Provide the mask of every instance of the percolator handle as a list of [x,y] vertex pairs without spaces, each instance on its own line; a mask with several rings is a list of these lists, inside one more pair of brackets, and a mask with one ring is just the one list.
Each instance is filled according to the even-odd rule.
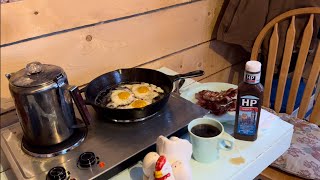
[[77,86],[70,86],[69,91],[77,107],[84,122],[86,126],[90,125],[91,117],[85,103]]

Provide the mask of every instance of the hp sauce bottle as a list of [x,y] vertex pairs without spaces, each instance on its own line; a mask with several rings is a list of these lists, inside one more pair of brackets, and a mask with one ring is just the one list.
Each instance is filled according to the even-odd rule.
[[259,121],[260,117],[261,107],[263,99],[263,87],[260,82],[261,68],[261,63],[258,61],[254,61],[252,60],[247,62],[245,67],[244,82],[240,83],[238,87],[237,104],[236,109],[236,113],[234,131],[234,137],[237,139],[249,141],[255,141],[257,138]]

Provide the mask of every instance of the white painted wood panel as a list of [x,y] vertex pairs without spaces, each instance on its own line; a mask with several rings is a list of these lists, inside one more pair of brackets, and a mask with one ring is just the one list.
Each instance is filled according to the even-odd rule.
[[235,58],[226,59],[220,55],[212,48],[211,44],[212,46],[213,41],[210,41],[194,47],[171,55],[145,64],[141,67],[154,69],[158,69],[162,67],[166,67],[179,73],[184,73],[196,70],[203,70],[206,74],[203,76],[192,79],[197,80],[203,79],[212,75],[218,72],[239,62],[239,59]]
[[128,0],[66,0],[24,0],[19,2],[4,4],[1,5],[1,45],[45,34],[86,25],[133,15],[171,6],[191,1],[192,0],[134,0],[136,1]]
[[204,79],[202,79],[199,81],[203,83],[206,82],[223,82],[235,84],[238,84],[243,81],[243,76],[245,64],[245,61],[244,61],[229,67],[228,67],[216,73],[209,76]]
[[[50,64],[55,64],[61,66],[66,72],[69,78],[70,84],[80,85],[88,82],[100,74],[120,68],[133,67],[176,52],[210,40],[213,28],[215,24],[217,16],[220,11],[222,0],[201,0],[193,3],[171,8],[148,14],[83,29],[56,35],[10,46],[1,48],[1,112],[5,111],[13,105],[8,89],[8,83],[4,76],[5,73],[14,72],[24,67],[27,63],[35,60]],[[88,39],[89,34],[92,38]]]

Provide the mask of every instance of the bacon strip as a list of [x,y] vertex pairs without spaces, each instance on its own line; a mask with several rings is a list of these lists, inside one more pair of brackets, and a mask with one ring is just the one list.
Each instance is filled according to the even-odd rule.
[[195,94],[195,98],[198,100],[197,104],[206,109],[210,110],[213,114],[217,115],[221,115],[227,112],[228,111],[235,111],[236,104],[236,100],[235,98],[237,94],[237,89],[231,88],[225,91],[218,92],[207,90],[203,90]]

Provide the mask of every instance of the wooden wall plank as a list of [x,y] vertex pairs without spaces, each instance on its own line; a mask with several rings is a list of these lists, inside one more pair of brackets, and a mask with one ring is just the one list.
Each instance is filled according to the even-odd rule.
[[[166,67],[180,73],[184,73],[195,70],[200,69],[205,71],[205,75],[194,79],[199,80],[203,79],[207,77],[211,77],[212,75],[221,71],[235,64],[239,63],[240,59],[235,56],[231,56],[231,58],[226,59],[220,55],[214,50],[213,50],[211,46],[214,41],[210,41],[199,45],[173,54],[139,66],[140,67],[154,69],[158,69],[162,67]],[[0,128],[8,125],[13,122],[4,122],[0,121]],[[225,71],[223,78],[229,76],[228,72],[231,71]],[[220,81],[216,76],[214,81]],[[5,115],[0,117],[6,117],[6,113]],[[226,81],[222,79],[221,81]],[[7,117],[3,119],[8,119]]]
[[114,19],[150,11],[191,1],[192,0],[136,0],[134,1],[128,0],[68,0],[25,0],[15,3],[1,4],[1,45],[45,34],[72,28]]
[[196,70],[203,70],[205,73],[205,75],[200,77],[192,78],[196,80],[200,80],[210,76],[210,75],[214,74],[239,62],[242,59],[234,58],[230,58],[226,59],[220,55],[214,50],[213,50],[211,46],[214,41],[210,41],[189,49],[169,56],[140,66],[146,68],[157,69],[162,67],[166,67],[175,71],[179,73],[184,73]]
[[[10,95],[8,89],[8,83],[4,76],[5,73],[14,72],[24,67],[28,62],[36,60],[49,64],[55,64],[61,66],[66,72],[68,76],[70,84],[74,84],[79,85],[88,82],[100,74],[116,69],[136,66],[178,51],[207,41],[211,39],[211,34],[215,24],[217,16],[220,10],[216,0],[204,0],[163,10],[157,12],[126,19],[79,30],[56,35],[10,46],[1,48],[1,106],[2,110],[12,106]],[[88,35],[92,37],[90,41],[86,40]]]
[[236,84],[236,85],[243,81],[244,72],[245,66],[245,61],[242,61],[242,62],[235,64],[234,65],[224,69],[200,80],[201,83],[210,82],[224,82],[229,83]]

